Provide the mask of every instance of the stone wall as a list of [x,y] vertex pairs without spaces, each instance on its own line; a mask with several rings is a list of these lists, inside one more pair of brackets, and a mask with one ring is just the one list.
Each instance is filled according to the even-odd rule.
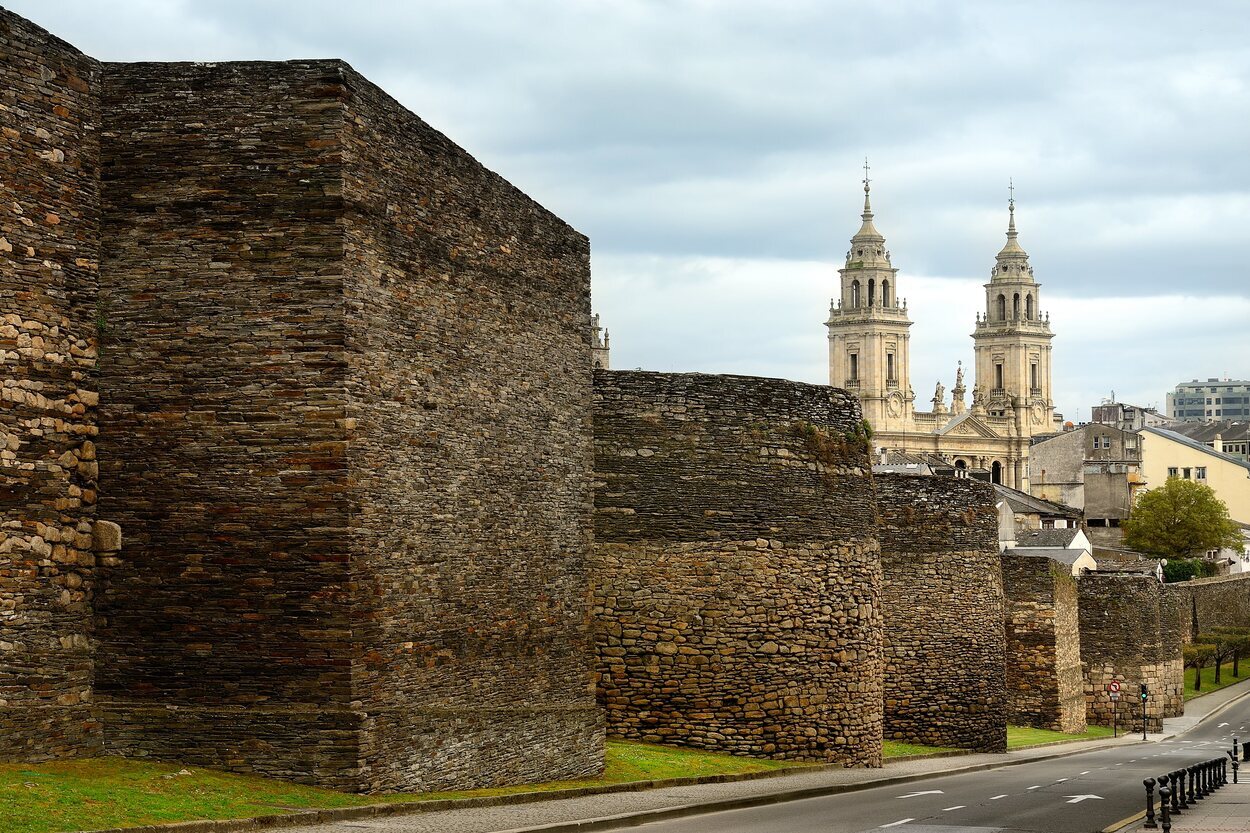
[[881,761],[880,571],[869,458],[856,400],[842,390],[782,381],[729,376],[598,371],[595,375],[595,532],[593,594],[599,694],[613,736],[754,755],[875,766]]
[[0,8],[0,363],[4,364],[0,422],[0,760],[31,760],[100,753],[100,724],[93,700],[91,605],[96,583],[92,538],[96,504],[96,302],[99,215],[98,64],[32,24]]
[[108,426],[105,507],[128,531],[127,557],[109,573],[99,612],[107,749],[367,790],[466,788],[592,774],[602,766],[602,730],[591,690],[587,566],[590,521],[588,242],[338,61],[107,65],[104,106],[103,413]]
[[881,518],[880,536],[883,573],[885,738],[904,741],[994,751],[1005,751],[1007,714],[1003,579],[997,540],[997,523],[993,487],[975,480],[886,474],[875,477]]
[[1224,627],[1231,628],[1250,628],[1250,573],[1237,575],[1200,579],[1168,585],[1179,595],[1183,638],[1187,642],[1192,641],[1196,633]]
[[[1080,638],[1088,723],[1111,726],[1116,710],[1119,724],[1140,732],[1142,719],[1138,685],[1145,681],[1150,694],[1145,712],[1149,732],[1161,731],[1163,718],[1183,715],[1183,665],[1181,655],[1182,596],[1150,576],[1118,574],[1087,574],[1078,580]],[[1121,701],[1114,709],[1106,687],[1114,679],[1122,685]]]
[[458,788],[586,776],[599,772],[603,759],[603,720],[594,698],[588,595],[592,503],[589,241],[355,73],[345,70],[344,171],[348,393],[348,474],[358,513],[353,520],[353,572],[372,605],[371,618],[363,624],[355,694],[369,713],[369,786],[375,789]]
[[1081,664],[1077,583],[1068,566],[1045,557],[1006,553],[1001,557],[1006,608],[1006,681],[1008,697],[1008,720],[1012,724],[1072,733],[1084,733],[1086,726],[1085,697]]

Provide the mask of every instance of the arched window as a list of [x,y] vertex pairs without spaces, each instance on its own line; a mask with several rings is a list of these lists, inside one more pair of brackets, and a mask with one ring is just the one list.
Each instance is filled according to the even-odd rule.
[[1019,293],[1015,293],[1013,297],[1013,319],[1020,319],[1020,297]]
[[991,468],[991,479],[994,484],[1002,484],[1002,464],[998,461],[994,461]]
[[1031,294],[1026,296],[1026,317],[1028,320],[1032,320],[1034,316],[1033,299]]
[[871,278],[868,282],[868,306],[871,307],[875,305],[875,280]]
[[889,307],[891,303],[889,292],[889,284],[888,280],[883,280],[881,288],[881,301],[883,307]]
[[1001,294],[997,298],[998,312],[998,320],[1006,320],[1006,302],[1005,295]]
[[859,280],[854,280],[851,286],[851,307],[859,307],[861,304],[861,290]]

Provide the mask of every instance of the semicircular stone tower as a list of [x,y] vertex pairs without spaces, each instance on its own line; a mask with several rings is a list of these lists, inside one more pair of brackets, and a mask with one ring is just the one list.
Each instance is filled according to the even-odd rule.
[[598,695],[612,736],[753,755],[873,766],[880,764],[882,730],[881,571],[868,446],[857,401],[846,391],[779,380],[728,376],[599,371],[595,373],[595,541],[592,573]]

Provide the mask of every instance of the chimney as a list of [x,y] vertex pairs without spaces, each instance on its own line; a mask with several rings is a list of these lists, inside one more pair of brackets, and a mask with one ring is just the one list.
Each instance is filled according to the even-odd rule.
[[1223,445],[1222,435],[1218,433],[1214,436],[1213,443],[1213,449],[1218,453],[1223,453],[1224,450]]

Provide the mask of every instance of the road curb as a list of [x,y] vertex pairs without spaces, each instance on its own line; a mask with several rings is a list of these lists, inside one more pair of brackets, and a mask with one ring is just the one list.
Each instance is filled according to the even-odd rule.
[[[800,773],[844,768],[836,764],[811,767],[793,767],[765,772],[645,781],[603,786],[465,799],[446,799],[404,803],[369,804],[356,807],[314,810],[230,820],[206,820],[95,830],[89,833],[234,833],[374,818],[421,814],[449,810],[514,805],[621,792],[639,792],[666,787],[756,780]],[[787,790],[753,796],[646,810],[611,816],[550,823],[504,831],[500,833],[564,833],[568,831],[589,831],[628,826],[707,813],[755,807],[908,783],[921,780],[1055,759],[1116,746],[1142,744],[1140,740],[1128,741],[1066,741],[1062,745],[1081,745],[1078,749],[1030,756],[1023,759],[959,766],[928,772],[883,777],[860,782]],[[976,753],[968,749],[952,752],[890,759],[892,763],[918,759],[962,757]]]

